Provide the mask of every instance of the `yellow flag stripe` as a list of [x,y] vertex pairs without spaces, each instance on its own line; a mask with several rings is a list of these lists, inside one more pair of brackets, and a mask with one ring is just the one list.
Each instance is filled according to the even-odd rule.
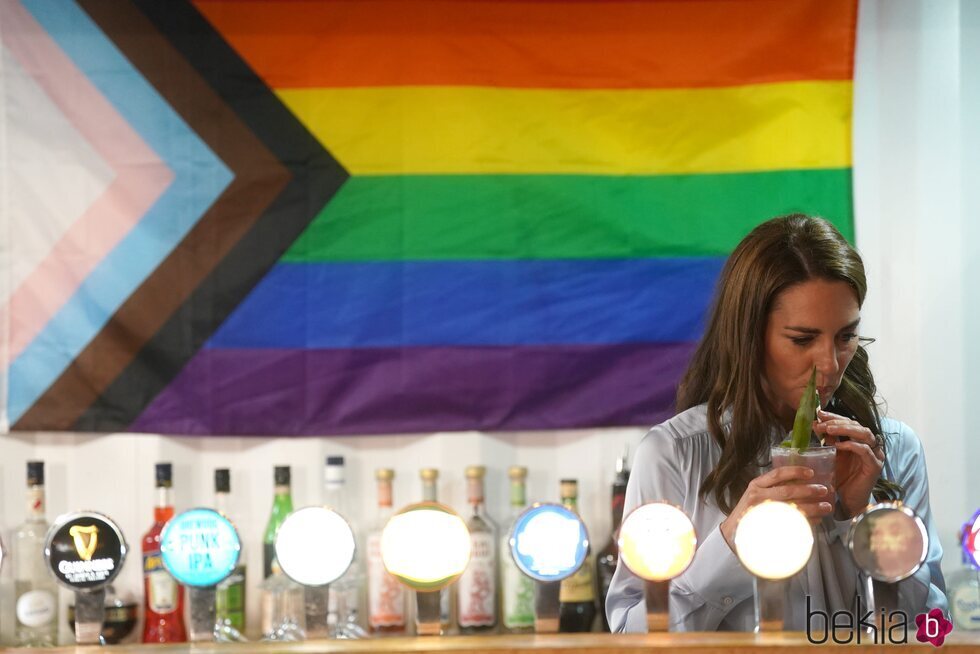
[[709,89],[627,90],[533,90],[454,86],[287,89],[276,92],[285,103],[341,163],[354,175],[530,173],[624,175],[688,174],[847,167],[851,164],[850,135],[852,84],[849,80],[765,84]]

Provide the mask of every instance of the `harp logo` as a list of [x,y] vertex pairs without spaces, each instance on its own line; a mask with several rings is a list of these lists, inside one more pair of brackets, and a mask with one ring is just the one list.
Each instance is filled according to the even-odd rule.
[[80,558],[85,561],[90,561],[98,544],[98,536],[99,530],[96,525],[85,526],[75,525],[70,528],[69,533],[73,540],[76,551]]

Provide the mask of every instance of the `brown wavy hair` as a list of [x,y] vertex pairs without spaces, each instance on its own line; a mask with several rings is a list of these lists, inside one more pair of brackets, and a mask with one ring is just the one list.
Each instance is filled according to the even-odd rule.
[[[832,224],[822,218],[793,214],[769,220],[757,226],[739,244],[723,266],[705,332],[679,385],[676,402],[678,412],[706,403],[709,432],[723,451],[718,466],[707,476],[698,494],[703,501],[710,493],[726,515],[730,513],[761,466],[768,465],[771,430],[783,429],[763,390],[765,336],[768,317],[778,295],[791,286],[813,279],[846,282],[854,291],[860,308],[864,303],[867,287],[863,263],[859,254]],[[876,388],[865,348],[859,345],[828,410],[853,418],[877,435],[881,435],[881,418],[875,398]],[[903,490],[895,484],[879,478],[873,493],[877,499],[899,499]],[[730,422],[723,424],[730,409]]]

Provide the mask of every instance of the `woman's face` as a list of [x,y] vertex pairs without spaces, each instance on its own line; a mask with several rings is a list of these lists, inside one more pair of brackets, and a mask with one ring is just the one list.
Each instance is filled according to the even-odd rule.
[[860,312],[855,291],[845,282],[814,279],[790,287],[778,295],[768,318],[765,339],[765,388],[778,417],[791,425],[812,369],[816,367],[816,383],[822,406],[827,406],[857,349]]

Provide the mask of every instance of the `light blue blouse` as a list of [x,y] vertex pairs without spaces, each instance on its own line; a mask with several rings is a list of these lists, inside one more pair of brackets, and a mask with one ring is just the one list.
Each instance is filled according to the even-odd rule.
[[[700,543],[690,568],[670,583],[670,629],[674,631],[754,630],[753,579],[723,538],[719,527],[726,517],[710,497],[701,502],[697,494],[705,477],[716,467],[722,451],[708,431],[706,405],[692,408],[651,429],[638,448],[627,489],[624,515],[650,501],[666,501],[683,508],[693,521]],[[906,503],[926,523],[930,543],[926,563],[911,577],[899,583],[899,604],[911,620],[917,614],[936,607],[948,612],[944,581],[940,567],[942,550],[929,508],[928,483],[923,447],[912,429],[897,420],[883,419],[882,426],[886,441],[885,477],[904,486]],[[806,595],[810,596],[810,609],[831,613],[838,610],[854,611],[854,596],[865,597],[858,572],[844,542],[850,521],[836,521],[829,515],[815,531],[814,553],[806,567],[791,580],[791,603],[786,609],[787,627],[803,631],[806,627]],[[620,561],[610,586],[606,603],[607,615],[612,632],[646,632],[644,582],[633,574]]]

